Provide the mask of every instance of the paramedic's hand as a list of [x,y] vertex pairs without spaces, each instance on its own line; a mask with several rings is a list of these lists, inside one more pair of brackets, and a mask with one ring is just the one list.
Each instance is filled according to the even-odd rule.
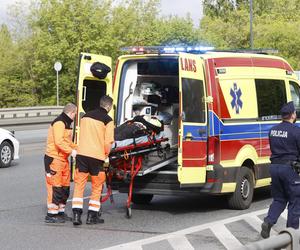
[[72,158],[75,158],[77,154],[77,152],[74,148],[71,153]]
[[52,186],[53,184],[53,179],[51,174],[50,173],[46,173],[46,180],[47,184]]
[[107,157],[104,161],[103,167],[105,168],[109,167],[109,157]]

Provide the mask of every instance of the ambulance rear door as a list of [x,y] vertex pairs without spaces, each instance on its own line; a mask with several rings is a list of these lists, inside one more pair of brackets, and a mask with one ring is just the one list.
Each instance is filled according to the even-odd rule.
[[[78,110],[76,120],[75,144],[79,142],[78,141],[80,130],[80,118],[87,112],[94,109],[99,107],[99,103],[100,99],[103,95],[107,95],[112,96],[112,74],[111,70],[104,78],[98,78],[93,75],[91,71],[91,67],[94,63],[98,62],[104,64],[112,69],[112,61],[111,57],[100,55],[85,53],[81,53],[79,60],[78,74],[77,83],[77,103]],[[113,118],[113,109],[109,115]]]
[[181,187],[194,187],[201,186],[205,183],[206,179],[207,151],[207,115],[205,81],[203,60],[198,55],[183,53],[179,53],[179,91],[180,99],[179,136],[178,163],[178,177]]

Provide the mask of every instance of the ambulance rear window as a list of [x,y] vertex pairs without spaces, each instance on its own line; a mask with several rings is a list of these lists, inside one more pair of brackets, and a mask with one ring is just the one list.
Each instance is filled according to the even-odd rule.
[[257,96],[258,114],[262,120],[273,120],[280,119],[280,110],[283,104],[287,102],[286,92],[285,85],[285,80],[265,79],[255,79],[255,83]]

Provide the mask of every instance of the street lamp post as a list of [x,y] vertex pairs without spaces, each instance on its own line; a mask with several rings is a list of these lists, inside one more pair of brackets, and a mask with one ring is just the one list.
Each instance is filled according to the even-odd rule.
[[62,65],[59,61],[55,62],[54,67],[54,68],[56,72],[56,79],[57,77],[56,86],[56,91],[57,89],[56,94],[57,102],[57,106],[59,106],[59,85],[58,76],[58,72],[62,69]]
[[250,44],[252,50],[253,48],[253,0],[250,0]]

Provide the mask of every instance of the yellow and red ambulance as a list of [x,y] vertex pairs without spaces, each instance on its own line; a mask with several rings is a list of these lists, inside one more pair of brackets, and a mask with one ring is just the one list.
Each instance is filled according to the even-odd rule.
[[[176,151],[177,158],[176,162],[145,175],[137,176],[134,185],[133,202],[140,203],[150,202],[154,194],[164,194],[169,195],[196,192],[215,194],[227,194],[230,207],[237,209],[247,209],[252,201],[254,189],[270,185],[269,166],[270,150],[268,140],[268,133],[271,127],[281,121],[279,110],[284,103],[293,100],[297,110],[300,110],[300,95],[299,82],[289,63],[280,57],[258,53],[232,52],[219,52],[203,47],[172,48],[168,47],[130,47],[125,49],[131,53],[118,57],[113,78],[111,72],[103,79],[96,79],[89,69],[94,62],[100,62],[112,67],[111,57],[84,53],[81,54],[77,87],[78,116],[76,122],[76,134],[80,133],[80,118],[86,112],[98,106],[100,96],[107,94],[114,97],[114,108],[111,114],[117,126],[132,118],[137,105],[141,107],[140,112],[155,114],[153,110],[171,115],[172,119],[165,126],[165,133],[168,137],[171,149]],[[115,181],[114,186],[121,192],[128,193],[128,184]],[[143,94],[148,91],[147,99]]]

